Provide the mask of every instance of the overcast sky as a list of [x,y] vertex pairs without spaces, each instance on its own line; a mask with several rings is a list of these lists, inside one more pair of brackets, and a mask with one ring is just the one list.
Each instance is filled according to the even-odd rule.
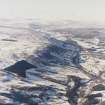
[[36,18],[49,19],[53,20],[54,19],[64,19],[81,20],[85,20],[104,21],[105,23],[105,0],[0,0],[0,18],[13,18],[18,17],[23,18],[21,17],[28,18]]

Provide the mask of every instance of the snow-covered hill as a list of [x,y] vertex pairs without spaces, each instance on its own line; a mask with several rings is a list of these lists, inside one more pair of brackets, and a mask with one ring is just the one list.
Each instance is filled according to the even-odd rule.
[[105,89],[105,69],[104,62],[105,64],[104,51],[104,39],[105,37],[104,32],[105,32],[104,28],[93,28],[93,26],[89,28],[84,27],[80,28],[75,27],[69,27],[69,20],[67,23],[68,25],[61,23],[62,26],[58,28],[58,25],[52,24],[53,28],[51,27],[51,23],[46,25],[33,20],[16,21],[12,20],[1,20],[0,23],[0,105],[62,105],[100,105],[104,105],[105,97],[105,93],[104,95]]

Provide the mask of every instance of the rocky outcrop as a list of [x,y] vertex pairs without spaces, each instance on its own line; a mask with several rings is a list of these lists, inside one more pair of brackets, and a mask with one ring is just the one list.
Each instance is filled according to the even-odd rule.
[[[65,41],[61,41],[53,38],[50,39],[50,44],[46,47],[38,51],[31,56],[29,56],[26,60],[19,61],[13,65],[6,68],[4,70],[13,74],[14,74],[22,80],[20,81],[26,81],[25,83],[29,82],[28,81],[33,83],[34,84],[40,84],[40,86],[32,87],[25,86],[18,87],[12,86],[12,87],[9,94],[5,93],[2,93],[3,96],[11,99],[12,100],[14,105],[18,103],[23,103],[29,105],[55,105],[53,104],[60,105],[61,103],[64,105],[68,105],[70,104],[69,99],[70,98],[66,89],[68,88],[67,78],[69,73],[70,75],[74,70],[74,69],[78,68],[80,55],[79,55],[81,50],[79,45],[75,42],[69,40]],[[52,43],[55,41],[57,43]]]

